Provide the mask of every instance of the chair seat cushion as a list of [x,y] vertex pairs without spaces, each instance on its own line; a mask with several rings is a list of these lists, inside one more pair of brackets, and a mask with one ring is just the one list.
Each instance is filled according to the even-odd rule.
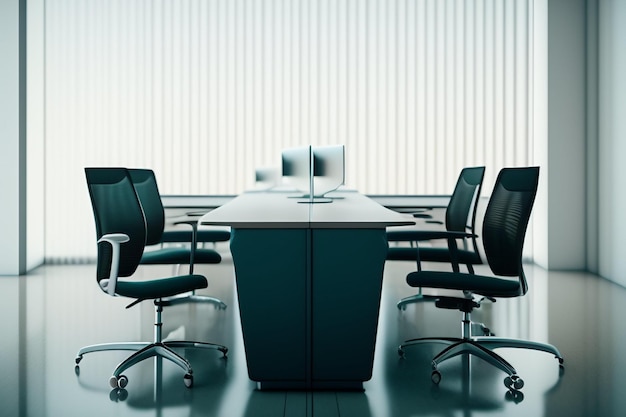
[[[450,252],[447,247],[419,247],[419,257],[420,261],[441,262],[451,262]],[[417,261],[417,247],[397,246],[393,246],[388,248],[387,259],[388,260]],[[473,265],[482,264],[482,260],[480,256],[473,251],[459,250],[458,253],[458,260],[460,264],[471,264]]]
[[[226,230],[197,230],[197,242],[217,242],[228,241],[230,238],[230,231]],[[182,243],[191,242],[192,234],[192,230],[165,230],[162,235],[161,241],[165,243]]]
[[[189,264],[190,260],[190,252],[188,248],[182,248],[172,247],[163,249],[144,251],[140,264]],[[219,253],[211,249],[197,249],[194,256],[194,264],[206,264],[221,263],[221,257]]]
[[150,280],[118,280],[116,287],[116,294],[132,298],[141,299],[156,299],[176,295],[195,290],[208,287],[207,279],[201,275],[182,275],[173,277]]
[[515,297],[523,294],[518,278],[513,279],[499,278],[494,277],[441,271],[417,271],[408,274],[406,279],[408,284],[413,287],[450,289],[455,290],[467,290],[477,294],[495,297]]

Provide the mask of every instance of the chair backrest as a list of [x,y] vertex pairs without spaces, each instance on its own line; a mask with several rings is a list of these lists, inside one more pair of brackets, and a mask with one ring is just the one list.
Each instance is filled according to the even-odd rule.
[[524,240],[538,185],[539,167],[528,167],[524,168],[504,168],[499,173],[484,216],[482,238],[487,261],[493,273],[502,276],[518,276],[520,279],[522,294],[526,293],[527,285],[522,266],[522,255]]
[[146,245],[154,245],[160,243],[165,225],[165,214],[155,175],[153,171],[149,169],[128,169],[134,186],[144,212],[147,230]]
[[[447,230],[452,231],[465,232],[468,225],[473,233],[478,203],[485,171],[485,167],[469,167],[463,169],[460,174],[446,210],[445,221]],[[470,216],[470,209],[471,211],[471,219]]]
[[[129,236],[130,241],[120,246],[120,261],[118,275],[124,277],[132,275],[138,266],[145,247],[146,231],[145,221],[141,205],[137,196],[128,171],[124,168],[84,168],[95,220],[97,237],[98,240],[104,235],[112,233],[123,233]],[[105,242],[98,243],[97,276],[98,281],[109,277],[112,253],[110,244]]]

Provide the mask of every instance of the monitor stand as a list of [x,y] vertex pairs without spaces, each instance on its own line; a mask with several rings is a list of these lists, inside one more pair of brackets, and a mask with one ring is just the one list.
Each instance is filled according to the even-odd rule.
[[309,204],[328,203],[332,203],[334,199],[323,197],[316,197],[310,198],[306,197],[304,198],[300,198],[297,203]]
[[289,196],[287,197],[289,198],[298,199],[297,203],[307,204],[328,203],[332,203],[333,199],[333,198],[326,197],[322,196],[315,196],[311,199],[310,195],[304,194],[305,195]]

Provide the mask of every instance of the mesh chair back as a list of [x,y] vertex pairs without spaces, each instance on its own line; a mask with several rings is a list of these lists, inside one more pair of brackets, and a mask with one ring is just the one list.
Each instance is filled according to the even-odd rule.
[[[468,220],[471,228],[473,228],[475,220],[478,199],[481,190],[485,167],[472,167],[463,169],[460,174],[446,211],[446,230],[453,231],[464,232],[468,226]],[[472,212],[470,220],[470,211]]]
[[[86,177],[95,220],[97,237],[99,240],[104,234],[117,233],[123,233],[129,236],[130,241],[120,245],[120,261],[118,275],[124,277],[132,275],[137,268],[143,253],[146,237],[146,228],[143,212],[128,172],[125,168],[85,168]],[[112,252],[110,243],[103,242],[98,244],[97,275],[98,280],[109,278]]]
[[130,176],[143,209],[147,228],[146,245],[154,245],[160,243],[165,225],[165,214],[155,176],[153,171],[148,169],[129,169]]
[[501,170],[498,176],[485,213],[482,236],[484,248],[488,263],[493,273],[502,276],[519,276],[521,281],[523,294],[528,290],[522,267],[522,253],[525,235],[528,223],[537,191],[539,174],[539,167],[528,167],[526,168],[505,168]]

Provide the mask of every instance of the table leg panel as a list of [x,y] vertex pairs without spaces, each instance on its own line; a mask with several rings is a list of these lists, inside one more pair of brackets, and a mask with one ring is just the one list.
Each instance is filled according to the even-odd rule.
[[387,243],[384,230],[378,229],[316,229],[313,231],[312,284],[312,381],[366,381],[371,379],[378,320],[384,264],[387,250]]
[[231,251],[234,263],[241,320],[249,377],[254,381],[297,381],[304,382],[308,379],[307,352],[308,337],[305,324],[307,320],[307,293],[306,282],[303,278],[309,273],[307,254],[309,250],[309,231],[305,229],[234,229],[231,238]]

